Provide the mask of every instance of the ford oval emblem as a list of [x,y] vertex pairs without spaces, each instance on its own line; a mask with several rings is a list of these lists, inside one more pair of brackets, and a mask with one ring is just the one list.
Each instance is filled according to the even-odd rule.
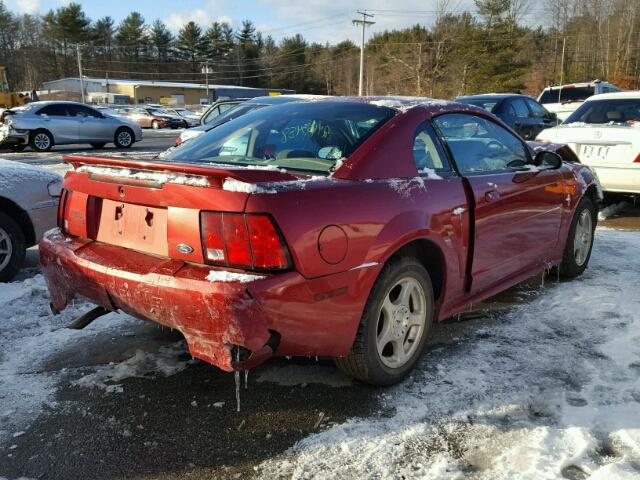
[[190,246],[186,244],[182,243],[176,245],[176,247],[179,252],[186,254],[192,253],[193,252],[193,248]]

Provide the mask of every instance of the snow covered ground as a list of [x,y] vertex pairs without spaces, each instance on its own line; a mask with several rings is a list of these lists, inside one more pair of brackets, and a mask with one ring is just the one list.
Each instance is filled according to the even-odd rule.
[[[432,347],[411,378],[395,388],[381,390],[381,411],[365,419],[353,419],[303,439],[281,455],[259,463],[254,472],[261,478],[290,478],[571,479],[640,479],[640,254],[640,232],[600,229],[589,270],[578,280],[558,283],[548,275],[539,292],[507,313],[496,313],[500,321],[481,328],[468,328],[454,341]],[[11,456],[39,413],[54,414],[63,407],[57,404],[56,391],[69,383],[106,395],[121,395],[128,378],[178,375],[187,364],[183,342],[147,352],[137,351],[112,364],[86,365],[74,372],[51,368],[52,362],[93,337],[112,337],[120,344],[140,323],[127,315],[110,314],[81,331],[63,328],[89,307],[79,302],[56,317],[48,312],[48,295],[42,276],[38,275],[0,287],[0,455]],[[264,369],[257,381],[293,385],[309,381],[297,365]],[[336,403],[341,401],[341,388],[354,388],[347,378],[342,384],[323,366],[333,388],[326,386]]]
[[264,478],[418,478],[441,479],[469,478],[482,479],[640,479],[640,278],[639,233],[599,229],[590,268],[581,279],[555,284],[548,277],[543,291],[534,301],[511,310],[499,325],[477,331],[455,345],[431,351],[411,379],[383,394],[386,414],[348,422],[302,440],[281,457],[266,461],[255,470]]

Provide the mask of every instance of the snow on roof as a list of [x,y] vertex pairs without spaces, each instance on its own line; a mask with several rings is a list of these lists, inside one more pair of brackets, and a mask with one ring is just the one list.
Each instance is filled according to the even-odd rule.
[[598,94],[592,96],[588,98],[589,101],[598,100],[628,99],[640,99],[640,91],[626,91],[622,92],[614,92]]

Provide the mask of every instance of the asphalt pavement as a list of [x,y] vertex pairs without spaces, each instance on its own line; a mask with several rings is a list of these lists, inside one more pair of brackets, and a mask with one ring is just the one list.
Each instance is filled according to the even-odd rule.
[[[236,407],[236,385],[234,376],[202,362],[192,360],[178,334],[143,321],[106,328],[113,319],[105,317],[92,324],[92,333],[48,359],[41,370],[60,379],[55,392],[55,401],[36,414],[29,427],[6,444],[0,444],[0,478],[75,479],[181,479],[248,478],[262,461],[284,453],[298,441],[312,434],[352,418],[394,415],[384,410],[383,391],[350,381],[334,368],[330,359],[302,358],[274,359],[250,371],[245,389],[244,378],[240,379],[240,413]],[[498,324],[503,313],[542,294],[541,278],[534,278],[503,293],[471,311],[438,325],[429,341],[428,351],[447,348],[469,333]],[[172,363],[181,366],[176,373],[165,375],[152,367],[116,381],[118,388],[96,388],[79,381],[102,369],[115,368],[147,354],[151,356],[166,355]],[[607,205],[617,212],[600,224],[606,227],[640,230],[640,208],[629,198],[608,197]],[[91,150],[74,146],[57,148],[46,154],[0,152],[0,157],[44,165],[60,164],[62,154]],[[126,153],[159,152],[172,145],[178,131],[145,131],[143,140]],[[27,280],[38,275],[37,250],[30,249],[26,265],[17,280]]]

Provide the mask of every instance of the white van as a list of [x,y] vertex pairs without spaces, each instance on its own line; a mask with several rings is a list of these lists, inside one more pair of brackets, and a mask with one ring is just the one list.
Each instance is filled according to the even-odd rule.
[[537,100],[549,111],[555,113],[558,119],[563,121],[581,105],[585,100],[593,95],[614,92],[623,91],[613,84],[597,80],[591,82],[578,83],[547,87],[542,91]]

